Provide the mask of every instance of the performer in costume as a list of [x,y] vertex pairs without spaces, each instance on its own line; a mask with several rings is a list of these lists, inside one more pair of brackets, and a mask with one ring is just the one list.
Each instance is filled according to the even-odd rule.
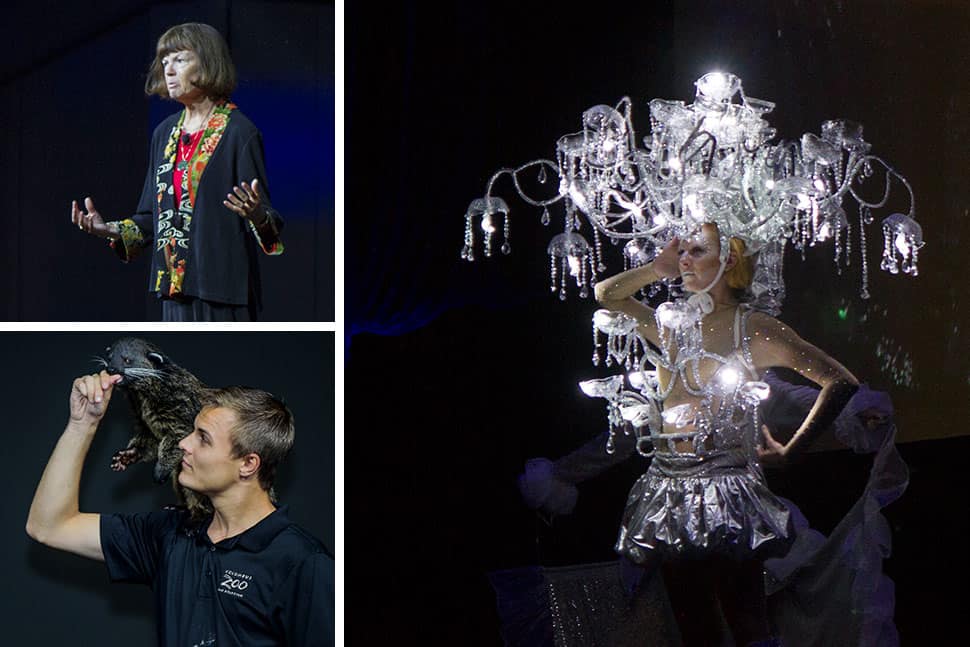
[[284,251],[279,234],[283,221],[270,204],[260,131],[228,100],[237,82],[226,41],[212,26],[189,22],[171,28],[160,37],[146,83],[146,92],[180,102],[185,108],[162,122],[153,134],[147,175],[136,213],[129,218],[106,223],[89,196],[85,201],[85,212],[72,202],[72,222],[85,232],[107,239],[122,261],[129,262],[145,249],[153,255],[148,289],[162,299],[163,321],[254,321],[261,306],[257,248],[272,256]]
[[[464,260],[475,259],[476,219],[480,219],[486,257],[501,242],[502,253],[509,253],[509,206],[492,192],[497,179],[509,174],[520,197],[543,210],[543,222],[549,222],[549,206],[562,203],[566,229],[548,243],[551,289],[565,299],[572,278],[583,297],[594,282],[597,300],[608,308],[594,313],[595,365],[600,360],[600,334],[607,334],[606,366],[616,363],[619,373],[579,384],[587,395],[607,399],[610,428],[605,452],[616,452],[619,430],[632,431],[636,449],[654,461],[631,492],[617,544],[618,552],[640,564],[663,559],[685,640],[690,644],[719,644],[715,617],[724,614],[737,644],[778,643],[769,634],[764,592],[772,594],[771,615],[785,645],[890,645],[898,642],[892,622],[892,584],[880,571],[891,540],[880,510],[906,489],[906,469],[894,449],[892,429],[881,438],[848,438],[855,451],[876,451],[873,470],[863,496],[827,539],[812,531],[795,507],[774,495],[765,484],[761,464],[785,463],[834,420],[859,386],[844,367],[775,319],[785,292],[781,268],[786,243],[800,250],[833,240],[836,265],[848,264],[851,251],[860,252],[862,299],[869,298],[866,226],[872,222],[872,211],[886,206],[893,181],[903,186],[911,199],[908,213],[892,213],[882,221],[883,271],[915,275],[923,242],[909,181],[871,152],[859,124],[841,119],[823,122],[820,135],[805,132],[799,140],[771,143],[777,132],[764,120],[775,104],[746,96],[738,76],[714,71],[697,80],[694,103],[657,99],[650,102],[650,135],[637,138],[628,96],[615,106],[597,105],[583,113],[583,130],[558,139],[556,160],[541,159],[494,173],[483,197],[472,201],[465,215]],[[774,366],[791,369],[821,388],[806,417],[789,440],[780,443],[758,423],[760,404],[771,392],[761,375]],[[605,269],[603,237],[623,247],[624,273],[596,282]],[[533,174],[542,186],[550,169],[558,174],[557,195],[532,195],[521,182]],[[669,300],[652,310],[633,297],[642,289],[652,296],[659,281],[668,283]],[[871,199],[856,186],[878,170],[884,173],[884,193]],[[859,228],[851,227],[843,203],[849,197],[858,206]],[[594,237],[590,244],[580,233],[585,219]]]
[[[605,307],[635,317],[640,335],[662,351],[650,357],[658,371],[654,405],[663,422],[650,431],[655,450],[650,468],[631,490],[616,549],[634,562],[643,563],[658,554],[664,557],[665,582],[686,644],[718,644],[719,607],[738,645],[770,640],[764,594],[762,561],[766,556],[783,554],[792,535],[788,507],[766,487],[758,461],[782,461],[808,444],[818,430],[829,426],[856,390],[858,382],[848,370],[780,322],[739,302],[739,294],[753,277],[752,257],[744,256],[744,242],[733,238],[729,255],[722,261],[717,225],[707,223],[684,241],[673,239],[653,262],[596,284],[596,297]],[[766,450],[755,446],[759,430],[756,413],[761,373],[774,365],[792,369],[823,388],[799,431],[783,446],[766,433]],[[645,284],[679,275],[691,297],[657,312],[632,298]]]

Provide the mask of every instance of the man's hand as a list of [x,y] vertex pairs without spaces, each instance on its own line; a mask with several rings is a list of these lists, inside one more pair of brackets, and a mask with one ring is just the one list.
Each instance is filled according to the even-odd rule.
[[74,381],[70,397],[70,421],[75,423],[90,424],[95,425],[100,422],[106,411],[112,395],[114,386],[124,378],[120,375],[109,375],[105,370],[99,373],[80,377]]

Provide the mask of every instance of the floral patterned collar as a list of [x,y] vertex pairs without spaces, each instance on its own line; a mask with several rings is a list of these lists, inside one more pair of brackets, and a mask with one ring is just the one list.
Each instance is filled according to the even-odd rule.
[[[215,107],[203,130],[202,139],[195,148],[190,159],[186,160],[187,180],[187,192],[183,193],[188,199],[190,205],[194,205],[195,197],[202,174],[207,164],[219,142],[229,121],[231,111],[236,110],[237,106],[229,102],[225,102]],[[163,157],[174,167],[176,160],[178,144],[186,114],[184,110],[170,133]]]
[[220,141],[229,122],[231,112],[236,109],[235,105],[227,101],[215,107],[203,130],[201,139],[188,160],[181,175],[181,198],[178,205],[174,205],[174,192],[171,183],[174,179],[179,140],[186,114],[184,110],[177,123],[173,126],[166,145],[162,161],[156,172],[158,215],[155,244],[156,250],[164,255],[165,269],[159,270],[156,279],[155,290],[170,297],[175,297],[181,294],[186,265],[185,255],[188,249],[195,199],[202,174]]

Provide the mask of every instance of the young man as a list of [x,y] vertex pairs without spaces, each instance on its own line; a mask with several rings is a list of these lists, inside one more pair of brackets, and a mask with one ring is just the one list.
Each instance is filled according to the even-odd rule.
[[120,376],[104,372],[75,379],[70,398],[70,418],[42,476],[30,509],[26,532],[43,544],[105,562],[112,580],[150,584],[156,597],[158,645],[333,645],[333,561],[321,543],[286,518],[285,508],[276,509],[268,495],[278,466],[293,444],[293,416],[283,404],[264,391],[239,387],[211,391],[195,421],[195,430],[178,444],[184,455],[178,483],[208,497],[215,512],[201,522],[193,522],[185,511],[167,510],[144,514],[103,515],[79,512],[78,490],[84,460]]

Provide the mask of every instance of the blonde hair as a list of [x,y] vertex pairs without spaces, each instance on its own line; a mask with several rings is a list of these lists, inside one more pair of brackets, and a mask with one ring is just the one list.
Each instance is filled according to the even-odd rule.
[[724,273],[728,287],[737,290],[745,290],[750,287],[753,279],[754,271],[754,257],[751,255],[745,255],[746,247],[745,243],[739,238],[732,237],[729,242],[730,252],[734,254],[736,259],[735,265]]
[[210,25],[199,23],[186,23],[171,27],[159,38],[156,48],[156,56],[149,69],[145,87],[146,94],[169,98],[162,59],[173,52],[186,51],[193,51],[198,59],[198,78],[192,83],[200,89],[210,98],[218,101],[228,100],[236,85],[236,73],[226,42],[220,33]]
[[223,388],[207,390],[202,396],[202,408],[223,407],[234,412],[237,423],[231,433],[232,457],[239,458],[253,452],[259,456],[261,460],[257,479],[264,490],[271,490],[278,468],[289,452],[294,442],[295,430],[293,415],[284,403],[265,391],[241,386],[231,386]]

